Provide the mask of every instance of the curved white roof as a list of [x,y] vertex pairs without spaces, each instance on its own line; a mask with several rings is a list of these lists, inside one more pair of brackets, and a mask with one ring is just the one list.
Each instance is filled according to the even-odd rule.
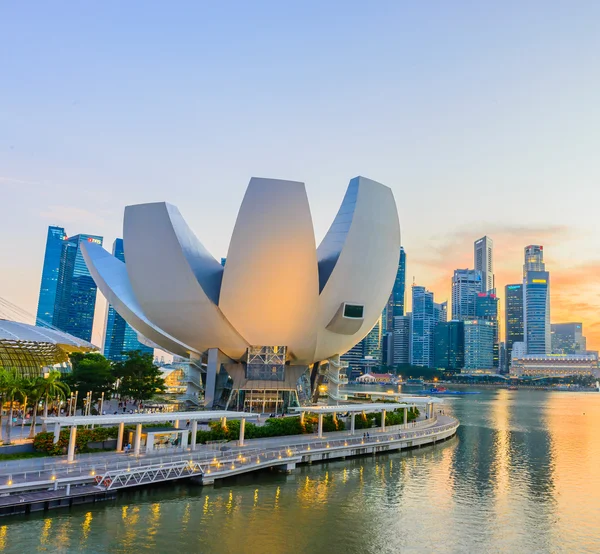
[[60,331],[19,322],[1,319],[0,322],[0,341],[13,341],[28,342],[47,343],[56,345],[67,351],[78,350],[95,350],[96,348],[93,344],[66,333]]
[[224,268],[211,256],[194,235],[176,208],[163,202],[129,206],[125,209],[124,228],[125,265],[115,264],[107,252],[92,244],[84,244],[84,258],[99,289],[120,314],[132,327],[164,349],[179,354],[184,350],[201,352],[215,347],[234,360],[243,359],[249,346],[285,346],[288,360],[297,365],[308,365],[348,351],[368,333],[379,317],[389,297],[397,270],[400,251],[400,231],[396,204],[390,188],[364,177],[352,179],[334,222],[317,250],[311,215],[304,182],[257,178],[251,180],[238,215]]

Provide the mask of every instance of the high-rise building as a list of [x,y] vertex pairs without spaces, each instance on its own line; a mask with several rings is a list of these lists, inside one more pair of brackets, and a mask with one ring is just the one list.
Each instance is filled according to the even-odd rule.
[[363,342],[362,340],[340,357],[341,361],[348,363],[348,376],[350,376],[354,370],[354,372],[359,372],[361,369],[361,363],[364,357],[363,348]]
[[482,292],[495,292],[495,287],[493,267],[493,242],[491,238],[485,236],[474,242],[474,264],[475,270],[481,271],[482,279]]
[[452,320],[447,322],[441,322],[436,325],[434,335],[434,362],[436,368],[455,373],[460,371],[464,365],[464,324],[462,321]]
[[382,360],[383,334],[382,331],[382,317],[380,317],[372,329],[363,340],[363,354],[365,358],[372,358],[379,361],[380,364]]
[[481,319],[464,320],[464,370],[468,372],[485,373],[494,373],[493,345],[494,343],[494,326],[493,322]]
[[[116,311],[110,303],[107,307],[106,327],[104,343],[104,354],[106,358],[115,361],[120,361],[126,358],[126,352],[138,350],[142,353],[153,353],[154,349],[140,342],[137,333]],[[113,244],[113,256],[125,263],[123,239],[117,238]]]
[[460,320],[471,319],[475,317],[475,299],[478,293],[483,292],[483,285],[481,272],[477,270],[467,269],[456,269],[452,279],[452,319]]
[[434,308],[434,295],[424,287],[412,285],[412,294],[411,341],[411,364],[414,365],[428,367],[433,367],[434,359],[434,354],[433,350],[434,342],[434,330],[437,322],[436,315]]
[[586,338],[583,334],[583,324],[580,322],[572,322],[570,323],[557,323],[551,325],[551,336],[552,354],[563,354],[567,355],[582,354],[586,352]]
[[434,315],[436,323],[444,322],[448,321],[447,301],[440,303],[434,303]]
[[103,239],[99,236],[80,234],[64,239],[61,254],[58,280],[52,325],[65,332],[87,341],[91,341],[96,299],[97,287],[89,272],[82,255],[81,246],[82,242],[93,242],[101,245]]
[[48,229],[39,296],[36,320],[36,325],[41,326],[48,326],[52,324],[57,288],[61,255],[64,240],[66,236],[64,228],[56,226],[50,226]]
[[528,270],[524,283],[524,336],[527,347],[527,354],[549,354],[551,350],[550,304],[550,281],[549,272]]
[[543,261],[543,246],[539,245],[530,245],[525,247],[524,258],[523,275],[525,279],[528,271],[545,271],[545,265]]
[[400,247],[400,255],[398,268],[392,291],[386,308],[386,329],[389,333],[393,328],[393,318],[399,316],[405,315],[405,294],[406,272],[406,254],[404,248]]
[[410,331],[411,325],[411,315],[395,316],[394,318],[393,337],[393,354],[392,359],[393,365],[404,364],[410,363],[410,347],[411,335]]
[[523,284],[510,284],[505,286],[505,334],[506,362],[505,371],[509,369],[513,346],[514,342],[524,342],[524,318],[523,295]]
[[500,333],[499,326],[499,321],[498,317],[499,313],[499,301],[497,297],[494,293],[479,293],[476,298],[475,318],[482,319],[492,322],[494,325],[494,339],[493,352],[494,368],[500,368],[500,351],[499,347],[500,343],[499,338]]

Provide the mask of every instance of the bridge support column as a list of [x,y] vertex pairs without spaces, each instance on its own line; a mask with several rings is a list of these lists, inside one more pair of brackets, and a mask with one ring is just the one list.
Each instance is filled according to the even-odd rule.
[[68,455],[67,462],[74,462],[74,457],[76,441],[76,436],[77,428],[74,424],[70,429],[70,433],[68,449]]
[[245,418],[242,418],[240,421],[239,443],[239,446],[244,446],[245,425],[246,421]]
[[300,415],[300,424],[303,425],[304,425],[305,419],[305,413],[303,410]]
[[193,419],[191,427],[191,450],[194,451],[196,447],[198,421]]
[[180,424],[179,420],[174,420],[173,426],[176,428],[179,428],[179,422]]
[[141,440],[142,428],[142,424],[139,422],[136,426],[135,436],[134,441],[134,454],[135,456],[139,456],[140,452]]
[[217,377],[220,370],[223,357],[218,348],[212,348],[208,350],[208,354],[205,391],[204,402],[205,408],[212,408],[215,400],[217,385]]
[[382,432],[385,432],[386,430],[386,410],[382,410],[381,417],[381,428]]
[[226,427],[227,419],[226,417],[222,417],[221,420],[221,426],[224,430]]
[[320,413],[318,415],[318,438],[323,438],[323,415],[324,414]]
[[54,426],[54,434],[53,443],[56,444],[57,444],[60,436],[60,427],[61,429],[60,423],[56,422]]
[[404,410],[404,428],[407,429],[408,427],[408,407],[405,407]]
[[350,434],[353,435],[355,434],[355,418],[356,414],[357,413],[353,412],[351,414],[351,425]]
[[123,450],[124,428],[124,422],[120,422],[119,424],[116,451],[119,452]]

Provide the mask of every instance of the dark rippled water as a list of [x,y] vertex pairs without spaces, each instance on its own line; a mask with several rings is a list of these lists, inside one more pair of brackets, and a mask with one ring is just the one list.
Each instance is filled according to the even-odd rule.
[[0,552],[117,552],[296,553],[394,553],[403,552],[496,553],[557,553],[600,552],[600,394],[498,390],[447,400],[447,412],[454,413],[463,423],[457,437],[440,445],[406,453],[302,467],[292,475],[265,473],[209,488],[178,486],[129,493],[111,503],[14,519],[0,519]]

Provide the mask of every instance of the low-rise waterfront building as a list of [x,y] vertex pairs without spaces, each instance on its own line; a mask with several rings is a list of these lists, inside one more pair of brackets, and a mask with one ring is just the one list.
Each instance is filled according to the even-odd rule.
[[598,357],[593,355],[524,355],[516,356],[513,348],[513,355],[510,373],[517,377],[557,377],[580,376],[598,376]]

